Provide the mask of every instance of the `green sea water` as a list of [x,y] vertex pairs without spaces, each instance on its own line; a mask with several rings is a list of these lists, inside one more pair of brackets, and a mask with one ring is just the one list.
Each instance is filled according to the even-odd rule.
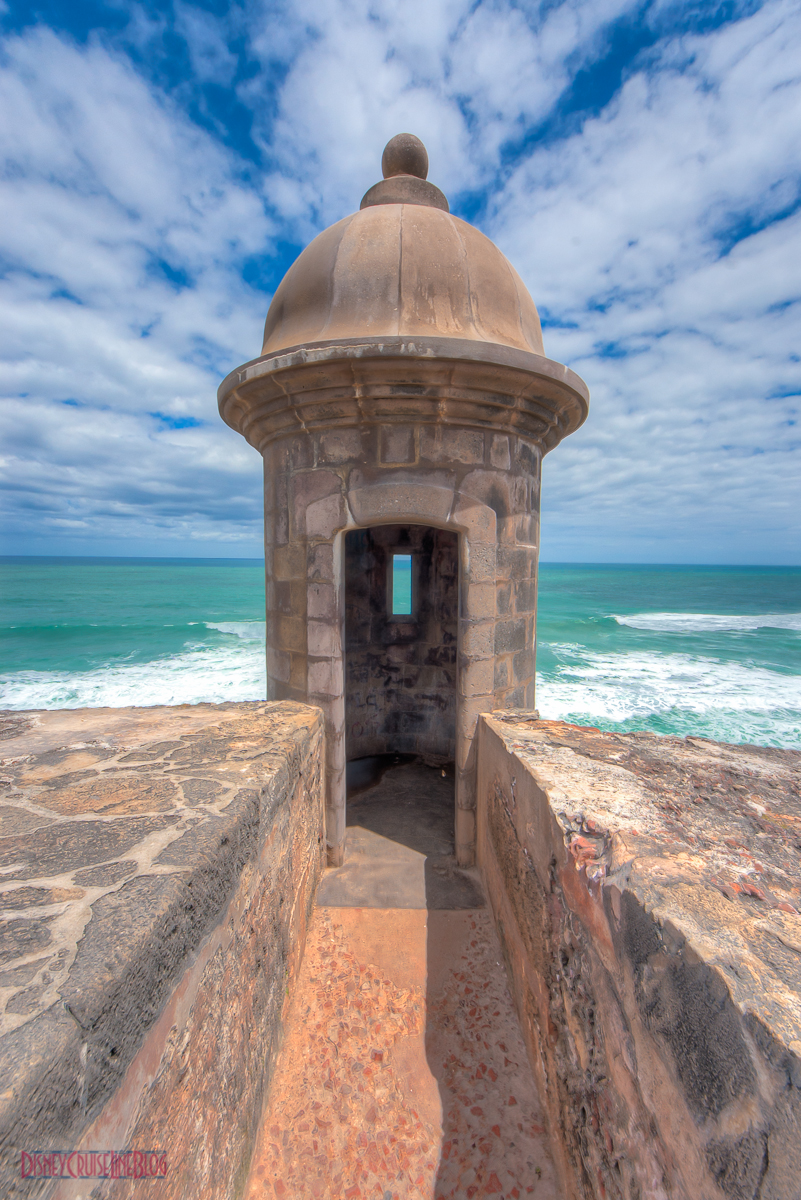
[[15,708],[166,704],[264,698],[266,682],[264,658],[264,569],[261,560],[49,558],[0,558],[0,706]]
[[647,729],[657,733],[694,734],[729,741],[801,747],[801,568],[765,568],[674,566],[577,566],[548,564],[541,566],[538,610],[537,704],[542,715],[617,730]]
[[[724,740],[801,747],[801,568],[617,566],[543,564],[540,569],[537,666],[537,705],[542,715],[614,729],[702,735]],[[0,706],[13,709],[163,704],[264,698],[264,566],[259,560],[0,558]]]

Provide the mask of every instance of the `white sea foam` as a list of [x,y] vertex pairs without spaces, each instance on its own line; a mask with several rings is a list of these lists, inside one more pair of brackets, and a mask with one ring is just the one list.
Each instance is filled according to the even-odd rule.
[[752,615],[734,615],[664,612],[614,615],[614,619],[619,625],[652,632],[686,634],[691,633],[746,632],[769,628],[801,632],[801,613],[771,613]]
[[20,671],[0,677],[0,707],[17,710],[31,708],[118,707],[254,700],[264,699],[266,691],[263,626],[261,639],[238,636],[239,640],[220,647],[199,646],[146,663],[119,663],[82,672],[50,671]]
[[655,722],[676,732],[695,732],[727,741],[748,741],[787,746],[801,746],[801,677],[764,668],[722,661],[706,656],[636,652],[619,654],[590,652],[578,645],[550,645],[560,665],[552,673],[537,675],[537,706],[544,717],[620,724],[633,723],[655,727]]
[[238,622],[203,622],[206,628],[218,631],[224,634],[230,634],[247,641],[257,641],[264,642],[266,625],[264,621],[240,621]]
[[[538,673],[537,704],[544,717],[657,729],[679,733],[696,733],[722,740],[801,747],[801,677],[760,667],[683,653],[661,654],[654,652],[597,653],[577,644],[550,644],[558,664],[551,671]],[[82,672],[20,671],[0,676],[0,709],[137,706],[264,699],[265,692],[264,623],[255,621],[206,623],[225,637],[213,646],[199,642],[174,655],[161,657],[148,663],[120,662]]]

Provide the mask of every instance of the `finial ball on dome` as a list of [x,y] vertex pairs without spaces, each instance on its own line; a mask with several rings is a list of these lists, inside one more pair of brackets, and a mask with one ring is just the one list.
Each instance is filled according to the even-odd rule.
[[392,138],[387,144],[382,155],[382,172],[385,179],[399,175],[412,175],[424,180],[427,178],[429,162],[426,148],[420,139],[410,133],[400,133]]

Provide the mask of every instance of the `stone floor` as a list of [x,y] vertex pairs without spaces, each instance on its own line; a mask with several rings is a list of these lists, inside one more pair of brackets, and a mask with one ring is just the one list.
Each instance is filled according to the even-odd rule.
[[395,1200],[449,1197],[550,1200],[559,1196],[537,1093],[508,989],[498,941],[477,873],[459,871],[452,856],[453,783],[439,771],[409,762],[367,764],[368,773],[349,797],[349,839],[345,865],[325,875],[255,1152],[245,1197]]

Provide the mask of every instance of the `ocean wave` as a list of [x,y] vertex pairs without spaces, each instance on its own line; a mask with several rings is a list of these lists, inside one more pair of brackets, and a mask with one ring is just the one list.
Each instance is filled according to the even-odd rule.
[[141,706],[231,702],[265,699],[266,687],[263,641],[253,638],[218,647],[198,646],[175,655],[162,657],[146,663],[118,663],[81,672],[26,670],[0,676],[0,707],[14,710]]
[[265,641],[266,625],[265,621],[235,621],[233,622],[203,622],[206,628],[226,634],[233,635],[245,641]]
[[651,632],[687,634],[691,633],[748,632],[768,628],[801,632],[801,613],[772,613],[753,615],[734,615],[664,612],[621,615],[613,614],[613,619],[620,625]]
[[685,654],[629,653],[622,654],[589,652],[578,645],[550,645],[559,663],[555,670],[537,675],[537,705],[543,717],[639,728],[659,728],[662,732],[696,733],[726,741],[801,746],[801,677],[758,667]]

